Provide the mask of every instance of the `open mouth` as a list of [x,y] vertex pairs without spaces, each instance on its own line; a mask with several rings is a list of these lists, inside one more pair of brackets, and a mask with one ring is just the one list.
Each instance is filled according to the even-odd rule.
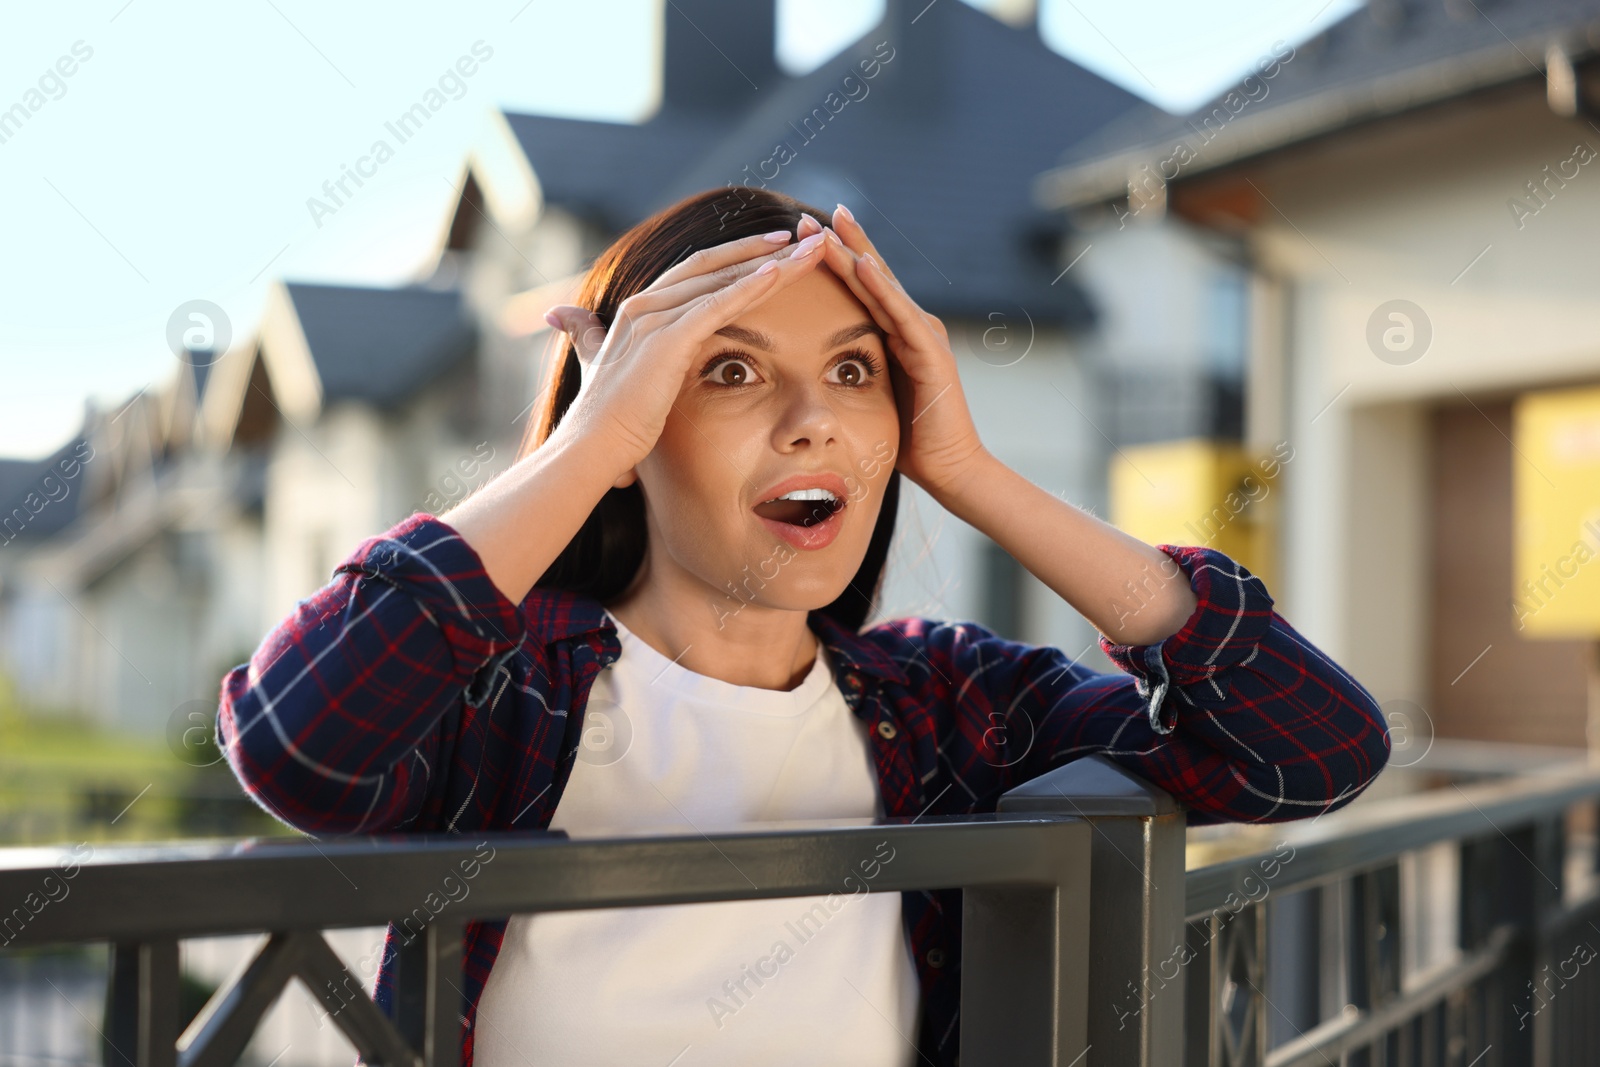
[[757,515],[770,520],[800,527],[810,527],[825,522],[845,507],[845,501],[824,488],[796,491],[757,505],[753,509]]

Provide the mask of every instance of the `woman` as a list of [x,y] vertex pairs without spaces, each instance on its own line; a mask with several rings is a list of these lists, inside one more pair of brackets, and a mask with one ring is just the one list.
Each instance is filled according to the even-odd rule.
[[[912,301],[844,207],[827,214],[774,192],[739,188],[691,196],[626,232],[588,271],[577,301],[549,316],[570,338],[516,464],[444,515],[417,514],[364,543],[223,682],[218,738],[243,786],[278,818],[308,833],[522,829],[702,831],[770,820],[989,813],[1004,790],[1072,759],[1101,752],[1176,795],[1194,823],[1299,819],[1347,804],[1385,765],[1390,738],[1372,696],[1281,619],[1260,579],[1214,548],[1144,544],[1029,483],[985,450],[967,407],[944,326]],[[834,911],[801,898],[549,914],[467,924],[462,1064],[717,1063],[950,1064],[958,1046],[959,892],[861,894]],[[1055,648],[1007,641],[974,623],[905,618],[870,625],[893,530],[901,475],[1000,545],[1095,625],[1119,674],[1089,672]],[[376,997],[393,1003],[392,925]]]

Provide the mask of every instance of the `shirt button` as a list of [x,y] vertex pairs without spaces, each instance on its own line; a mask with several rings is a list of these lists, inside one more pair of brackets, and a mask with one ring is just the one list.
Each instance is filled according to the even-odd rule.
[[881,720],[876,727],[880,737],[886,740],[893,740],[897,735],[898,731],[895,725],[891,722],[887,720]]
[[926,953],[925,958],[927,963],[930,968],[938,969],[943,967],[945,963],[945,954],[943,950],[938,948],[932,948]]

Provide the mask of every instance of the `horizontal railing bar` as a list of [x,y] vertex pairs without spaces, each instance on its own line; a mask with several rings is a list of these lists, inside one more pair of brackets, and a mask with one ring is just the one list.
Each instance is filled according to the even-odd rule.
[[1519,933],[1513,925],[1505,924],[1493,930],[1484,946],[1464,955],[1455,965],[1443,970],[1425,984],[1403,994],[1374,1011],[1334,1018],[1268,1052],[1264,1067],[1302,1067],[1337,1062],[1344,1052],[1365,1046],[1431,1008],[1448,995],[1481,979],[1501,963]]
[[325,929],[382,925],[411,915],[419,925],[444,911],[463,921],[529,912],[981,886],[1054,885],[1061,881],[1060,863],[1091,833],[1087,821],[1031,813],[870,823],[860,820],[787,824],[783,830],[670,836],[570,839],[563,833],[498,831],[468,836],[426,835],[108,847],[82,860],[69,880],[48,860],[21,867],[0,852],[0,901],[21,901],[50,877],[70,888],[68,894],[47,904],[14,934],[8,946],[215,936],[279,929]]
[[[1230,895],[1237,901],[1255,898],[1265,884],[1273,893],[1305,888],[1359,873],[1393,861],[1407,851],[1503,830],[1561,812],[1573,803],[1600,796],[1600,771],[1585,768],[1525,778],[1451,787],[1389,799],[1327,815],[1309,822],[1284,824],[1280,839],[1295,850],[1287,860],[1275,850],[1266,850],[1189,870],[1186,877],[1187,921],[1202,920],[1217,909],[1228,908]],[[1272,876],[1262,877],[1264,864],[1272,864]],[[1253,877],[1255,889],[1246,884]]]

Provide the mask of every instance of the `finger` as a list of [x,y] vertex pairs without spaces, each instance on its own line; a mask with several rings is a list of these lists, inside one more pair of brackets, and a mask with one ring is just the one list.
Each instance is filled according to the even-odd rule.
[[857,272],[856,264],[858,257],[846,246],[835,232],[829,229],[825,237],[825,260],[830,268],[862,303],[879,326],[887,332],[894,331],[893,319],[884,309],[878,298],[868,290]]
[[833,219],[835,229],[848,247],[859,255],[864,254],[871,254],[880,265],[884,274],[898,282],[893,272],[885,263],[883,257],[860,224],[844,204],[838,204],[835,209]]
[[665,327],[701,343],[718,329],[818,267],[822,262],[820,234],[814,236],[795,248],[794,254],[772,261],[736,282],[706,294],[685,305],[681,313]]
[[606,331],[604,325],[596,314],[589,309],[571,305],[559,305],[546,312],[545,320],[570,336],[579,359],[587,363],[600,348],[603,343]]
[[801,219],[796,228],[796,235],[798,239],[802,239],[815,233],[822,232],[824,228],[820,222],[808,213],[801,213]]
[[779,248],[760,257],[724,265],[708,273],[691,276],[664,288],[645,290],[628,301],[629,306],[636,314],[663,311],[682,306],[692,300],[736,282],[756,271],[767,262],[783,260],[821,244],[821,235],[814,235],[798,243]]
[[897,277],[874,255],[868,255],[869,269],[877,270],[887,278],[888,283],[898,294],[906,306],[915,311],[916,315],[924,322],[931,334],[942,344],[948,344],[949,337],[947,329],[940,318],[926,311],[911,297]]
[[897,283],[887,276],[875,256],[864,255],[858,259],[858,273],[866,287],[874,295],[893,322],[893,332],[914,345],[939,344],[940,340],[936,335],[922,310]]
[[937,315],[931,315],[907,293],[906,288],[876,254],[868,253],[856,258],[857,272],[876,272],[898,296],[900,302],[913,311],[941,342],[949,342],[950,335]]
[[774,248],[788,245],[791,239],[790,231],[778,230],[767,233],[737,239],[697,251],[656,278],[644,291],[666,288],[684,279],[708,273],[730,265],[743,262],[772,252]]

